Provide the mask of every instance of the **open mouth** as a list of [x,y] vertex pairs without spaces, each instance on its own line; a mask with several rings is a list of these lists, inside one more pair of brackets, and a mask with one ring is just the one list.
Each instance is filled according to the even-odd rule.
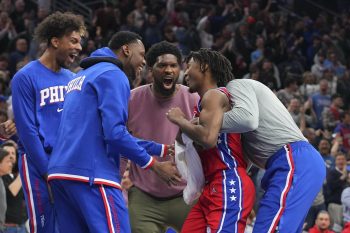
[[71,63],[73,63],[75,59],[78,55],[77,53],[70,53],[72,54],[68,54],[70,55],[68,56]]
[[163,85],[166,87],[172,87],[174,81],[173,78],[164,78],[163,81]]

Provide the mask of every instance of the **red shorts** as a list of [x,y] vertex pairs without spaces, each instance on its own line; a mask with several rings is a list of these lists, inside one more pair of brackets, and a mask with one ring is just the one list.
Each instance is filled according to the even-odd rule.
[[181,231],[183,233],[223,232],[228,233],[244,233],[247,218],[249,215],[253,207],[255,199],[255,189],[253,183],[243,168],[237,168],[230,170],[224,170],[218,173],[206,184],[200,197],[197,203],[191,210],[185,222]]

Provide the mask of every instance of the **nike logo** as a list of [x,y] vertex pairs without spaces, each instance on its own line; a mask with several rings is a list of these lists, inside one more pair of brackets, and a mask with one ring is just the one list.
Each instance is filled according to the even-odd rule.
[[63,108],[57,108],[57,112],[59,112],[63,111]]

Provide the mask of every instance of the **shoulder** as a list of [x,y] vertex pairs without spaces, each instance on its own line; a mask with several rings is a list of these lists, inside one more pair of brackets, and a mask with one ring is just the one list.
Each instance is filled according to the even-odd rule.
[[40,68],[37,63],[37,61],[32,61],[30,62],[19,70],[19,71],[16,72],[12,80],[13,81],[18,79],[22,79],[29,78],[33,76],[32,74],[36,74],[38,70]]
[[223,105],[229,102],[229,100],[225,93],[217,89],[209,89],[203,96],[201,102],[202,107],[204,107],[206,105],[212,105],[212,106],[216,105],[216,107],[222,106]]
[[146,95],[149,94],[151,94],[150,84],[145,84],[147,85],[143,85],[138,87],[131,90],[130,99],[131,102],[132,100],[141,98]]

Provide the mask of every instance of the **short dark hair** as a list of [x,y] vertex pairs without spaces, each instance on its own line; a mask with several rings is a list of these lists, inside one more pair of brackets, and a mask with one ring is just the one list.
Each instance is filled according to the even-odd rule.
[[0,148],[0,164],[2,162],[5,157],[9,155],[9,153],[5,150],[2,148]]
[[17,148],[15,144],[14,143],[14,142],[9,141],[5,141],[4,143],[0,145],[0,148],[9,147],[14,147],[17,151]]
[[211,72],[212,76],[216,81],[218,86],[222,87],[226,86],[228,82],[234,79],[234,76],[232,72],[232,67],[230,62],[225,56],[218,52],[210,49],[203,48],[199,50],[194,52],[192,51],[186,59],[187,64],[192,57],[196,62],[200,63],[201,72],[205,73],[205,65],[209,65],[208,66]]
[[35,39],[40,42],[47,42],[47,45],[50,46],[50,42],[53,37],[60,38],[74,31],[79,32],[82,36],[86,30],[84,23],[83,17],[69,12],[62,13],[60,12],[55,12],[44,19],[37,27],[34,34]]
[[146,57],[146,62],[149,67],[153,67],[153,66],[156,62],[158,57],[165,54],[170,54],[174,55],[177,59],[178,64],[181,64],[182,58],[181,52],[180,51],[178,47],[177,47],[173,44],[166,41],[162,41],[153,45],[152,46],[148,51],[146,54],[145,59]]
[[108,47],[113,50],[117,50],[121,48],[124,45],[137,42],[137,40],[142,40],[142,37],[136,33],[128,31],[119,31],[113,35],[108,44]]

